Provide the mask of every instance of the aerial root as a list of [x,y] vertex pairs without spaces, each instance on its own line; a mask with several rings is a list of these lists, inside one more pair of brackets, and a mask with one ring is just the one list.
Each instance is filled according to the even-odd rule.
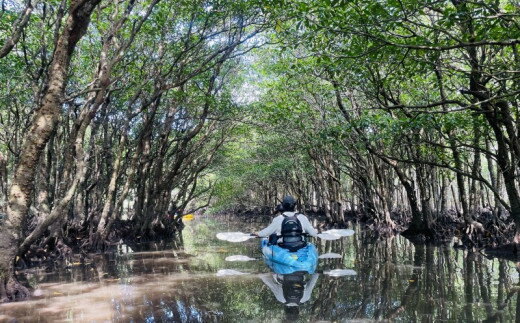
[[14,276],[10,276],[7,280],[7,282],[2,282],[3,285],[5,283],[4,291],[3,289],[2,293],[2,297],[0,300],[0,302],[26,300],[31,294],[30,290],[19,282]]
[[472,234],[483,233],[484,231],[484,227],[481,223],[476,221],[472,221],[466,228],[465,230],[465,234],[470,237],[474,235]]

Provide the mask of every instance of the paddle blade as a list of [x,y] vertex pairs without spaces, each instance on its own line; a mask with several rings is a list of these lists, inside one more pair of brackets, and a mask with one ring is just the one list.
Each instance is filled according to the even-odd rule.
[[322,259],[339,259],[343,257],[339,254],[335,253],[326,253],[321,255],[317,258]]
[[341,236],[337,235],[335,235],[327,233],[322,233],[318,234],[318,237],[324,240],[337,240],[341,238]]
[[351,236],[355,234],[355,231],[350,229],[332,229],[322,232],[324,233],[340,236],[340,237],[344,237]]
[[240,232],[224,232],[220,233],[216,233],[218,234],[216,235],[219,240],[222,240],[230,242],[244,242],[254,237],[249,234],[248,234]]
[[245,275],[247,274],[239,271],[238,271],[230,269],[221,269],[215,274],[220,277],[225,276],[232,276],[241,275]]
[[243,255],[233,255],[225,258],[226,261],[252,261],[257,259],[253,258]]

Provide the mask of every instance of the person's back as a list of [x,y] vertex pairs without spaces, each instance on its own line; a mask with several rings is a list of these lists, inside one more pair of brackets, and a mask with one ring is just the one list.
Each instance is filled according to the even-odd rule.
[[[305,215],[299,213],[295,210],[296,204],[296,200],[291,196],[284,197],[282,205],[284,210],[282,214],[273,219],[272,223],[266,228],[257,233],[259,236],[266,237],[273,235],[274,239],[270,238],[270,242],[272,240],[278,241],[280,246],[288,249],[292,252],[306,246],[306,243],[303,237],[304,233],[313,236],[317,236],[318,232],[314,228]],[[277,238],[281,236],[281,240]]]
[[281,232],[282,242],[278,245],[284,248],[288,249],[292,252],[296,251],[306,246],[307,244],[304,238],[303,234],[303,230],[301,222],[297,216],[303,216],[293,212],[285,212],[282,214],[284,218],[281,225]]

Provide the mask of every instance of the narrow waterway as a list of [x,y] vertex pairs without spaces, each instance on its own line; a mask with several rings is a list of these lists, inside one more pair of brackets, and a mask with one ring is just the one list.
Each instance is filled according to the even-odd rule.
[[[88,264],[70,263],[66,268],[49,272],[32,268],[26,272],[27,279],[35,289],[35,295],[31,300],[0,305],[0,321],[55,322],[111,321],[118,322],[252,322],[382,320],[435,322],[442,321],[497,321],[508,322],[520,320],[520,300],[517,296],[520,287],[516,263],[504,260],[486,258],[481,254],[458,250],[448,247],[414,246],[404,238],[398,237],[379,242],[369,241],[365,232],[359,231],[353,236],[334,241],[314,241],[320,254],[337,253],[341,258],[319,260],[317,274],[301,277],[304,288],[297,296],[304,304],[289,307],[280,302],[280,295],[293,296],[270,271],[263,261],[257,238],[238,244],[217,240],[214,234],[224,231],[255,231],[263,227],[264,223],[255,222],[247,223],[241,219],[230,217],[199,218],[189,222],[180,237],[164,246],[121,246],[117,255],[98,255]],[[229,256],[248,256],[233,258],[246,261],[229,261]]]

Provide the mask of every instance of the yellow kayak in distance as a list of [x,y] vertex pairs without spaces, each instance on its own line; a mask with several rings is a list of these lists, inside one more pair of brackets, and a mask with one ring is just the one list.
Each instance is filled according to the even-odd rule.
[[182,217],[183,220],[185,221],[189,221],[193,220],[195,216],[193,215],[195,214],[190,214],[192,213],[188,214],[187,214]]

